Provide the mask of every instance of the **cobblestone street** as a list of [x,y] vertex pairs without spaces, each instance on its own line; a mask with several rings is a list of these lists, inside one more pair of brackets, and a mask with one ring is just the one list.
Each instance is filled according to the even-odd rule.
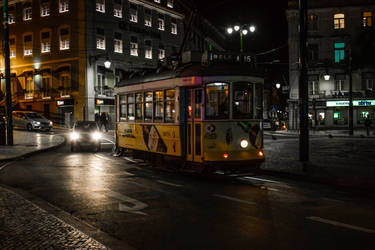
[[105,246],[78,230],[43,210],[37,206],[26,200],[17,194],[0,187],[0,249],[75,249],[79,248],[84,249],[107,249]]

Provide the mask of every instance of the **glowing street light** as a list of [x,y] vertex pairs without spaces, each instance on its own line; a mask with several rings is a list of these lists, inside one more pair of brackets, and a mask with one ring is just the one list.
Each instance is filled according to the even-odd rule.
[[279,89],[280,89],[281,85],[280,83],[276,83],[276,88]]
[[243,35],[247,35],[249,31],[252,33],[254,33],[256,29],[254,25],[249,25],[245,24],[247,25],[240,25],[242,26],[236,25],[232,27],[228,27],[227,29],[227,33],[229,34],[231,34],[234,32],[239,32],[240,34],[240,52],[243,53]]

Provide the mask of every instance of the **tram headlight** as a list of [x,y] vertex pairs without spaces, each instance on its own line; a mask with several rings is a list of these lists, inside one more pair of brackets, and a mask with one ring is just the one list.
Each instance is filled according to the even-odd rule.
[[247,148],[249,144],[248,140],[244,139],[242,140],[241,140],[240,144],[241,148],[246,149]]

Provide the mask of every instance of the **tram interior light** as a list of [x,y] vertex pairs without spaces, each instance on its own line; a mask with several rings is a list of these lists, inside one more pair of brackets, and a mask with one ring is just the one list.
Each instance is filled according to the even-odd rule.
[[255,26],[254,27],[253,25],[249,27],[249,31],[252,33],[255,32],[256,29]]
[[261,151],[259,151],[258,154],[259,157],[263,157],[264,155],[265,154]]
[[228,159],[229,158],[229,154],[228,153],[224,153],[223,156],[224,159]]
[[236,25],[235,24],[234,29],[236,32],[240,29],[240,26]]
[[245,35],[247,35],[248,31],[249,30],[244,29],[243,31],[242,29],[242,34]]
[[229,34],[232,34],[233,32],[233,28],[229,27],[227,30],[228,35]]

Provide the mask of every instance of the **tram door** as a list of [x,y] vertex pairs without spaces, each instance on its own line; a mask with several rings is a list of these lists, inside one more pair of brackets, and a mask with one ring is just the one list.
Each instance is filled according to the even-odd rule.
[[203,89],[199,88],[192,89],[187,89],[187,112],[188,116],[187,129],[187,161],[202,162],[203,150],[202,123],[203,105]]

